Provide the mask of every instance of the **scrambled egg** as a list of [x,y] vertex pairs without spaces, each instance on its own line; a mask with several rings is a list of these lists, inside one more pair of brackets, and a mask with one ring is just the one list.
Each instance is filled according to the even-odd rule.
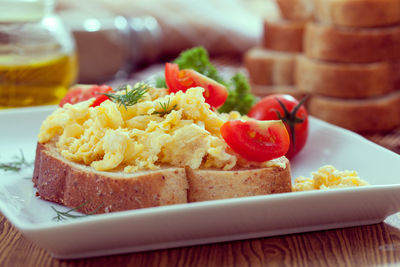
[[[108,100],[95,107],[89,107],[95,99],[91,99],[74,105],[67,104],[57,110],[43,122],[38,137],[39,142],[43,143],[51,141],[55,141],[60,154],[69,160],[88,165],[99,171],[106,171],[124,168],[124,172],[132,172],[140,170],[157,169],[164,164],[182,167],[187,166],[194,169],[201,168],[217,168],[227,170],[239,165],[238,156],[229,150],[220,133],[220,128],[225,121],[242,118],[238,112],[232,112],[228,114],[219,114],[212,111],[202,95],[204,89],[199,87],[189,89],[185,93],[181,91],[174,94],[168,94],[162,89],[150,89],[142,100],[132,106],[125,107]],[[271,161],[263,164],[269,166],[277,163]],[[168,112],[163,112],[163,106],[168,108]]]
[[359,177],[356,171],[339,171],[334,167],[330,165],[326,165],[320,168],[319,168],[317,172],[312,173],[313,178],[300,177],[295,179],[293,186],[293,191],[299,191],[316,190],[338,188],[349,187],[364,186],[369,184]]

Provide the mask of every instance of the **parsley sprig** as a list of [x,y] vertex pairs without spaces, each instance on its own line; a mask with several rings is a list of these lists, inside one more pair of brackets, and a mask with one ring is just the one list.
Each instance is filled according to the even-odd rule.
[[110,98],[109,99],[115,103],[124,106],[126,110],[128,106],[132,106],[138,103],[144,96],[148,91],[149,87],[150,86],[146,84],[141,82],[134,85],[134,87],[130,89],[130,85],[125,85],[117,89],[116,91],[124,91],[126,92],[122,94],[112,93],[105,93],[103,94]]
[[23,153],[21,149],[20,151],[20,154],[21,155],[13,157],[16,159],[14,161],[5,163],[0,163],[0,169],[6,171],[20,172],[23,167],[28,167],[32,165],[34,163],[32,162],[27,162]]
[[52,218],[54,219],[53,220],[59,221],[63,221],[71,218],[72,219],[80,218],[82,217],[86,217],[95,214],[100,208],[104,206],[104,204],[102,204],[93,211],[91,213],[85,214],[74,214],[71,212],[75,212],[81,208],[89,203],[90,203],[90,201],[86,201],[78,206],[70,209],[66,211],[62,211],[58,210],[53,206],[50,207],[56,212],[56,216]]

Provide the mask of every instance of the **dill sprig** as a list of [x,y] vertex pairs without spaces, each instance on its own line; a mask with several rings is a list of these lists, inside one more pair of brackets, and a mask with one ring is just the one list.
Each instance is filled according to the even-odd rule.
[[20,155],[19,156],[15,156],[15,161],[10,162],[6,163],[0,163],[0,169],[6,171],[10,171],[17,172],[22,171],[20,170],[24,167],[32,166],[33,162],[27,162],[23,153],[21,149],[20,151]]
[[162,109],[161,111],[155,111],[151,114],[154,115],[158,115],[163,116],[170,113],[171,111],[176,109],[177,105],[176,103],[172,108],[168,107],[170,106],[170,99],[167,100],[169,101],[162,103],[163,102],[159,102],[159,104]]
[[125,85],[117,89],[116,91],[125,91],[125,93],[123,94],[109,93],[105,93],[103,94],[110,98],[109,99],[115,103],[119,104],[120,106],[123,105],[127,110],[127,106],[132,106],[138,103],[148,91],[149,87],[150,86],[144,83],[136,83],[132,89],[129,89],[130,85]]
[[62,211],[58,210],[53,206],[50,207],[56,212],[56,216],[52,218],[54,219],[52,220],[61,221],[66,220],[70,218],[74,219],[78,218],[85,217],[95,214],[104,204],[102,204],[98,207],[92,212],[87,214],[74,214],[71,212],[75,212],[81,208],[89,203],[90,203],[90,201],[86,201],[78,206],[70,209],[66,211]]

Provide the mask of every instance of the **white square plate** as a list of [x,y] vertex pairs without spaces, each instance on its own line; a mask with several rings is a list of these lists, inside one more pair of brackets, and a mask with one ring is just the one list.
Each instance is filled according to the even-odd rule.
[[[305,148],[292,162],[292,177],[309,176],[311,172],[326,164],[331,164],[340,170],[357,170],[361,178],[368,181],[372,186],[319,191],[290,193],[185,204],[89,216],[82,218],[59,222],[54,221],[55,212],[50,208],[67,209],[37,198],[31,181],[32,167],[17,173],[0,171],[0,210],[25,236],[46,250],[56,258],[78,258],[166,248],[302,232],[376,223],[381,222],[388,216],[400,210],[400,156],[377,145],[356,134],[310,117],[310,131],[309,140]],[[8,162],[22,150],[28,162],[34,160],[36,138],[41,122],[55,107],[43,107],[0,111],[0,162]]]

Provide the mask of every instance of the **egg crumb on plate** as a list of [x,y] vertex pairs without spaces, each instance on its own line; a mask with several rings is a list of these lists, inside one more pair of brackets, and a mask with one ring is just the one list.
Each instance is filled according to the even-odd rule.
[[293,186],[293,191],[301,191],[318,190],[338,188],[364,186],[369,185],[367,182],[361,179],[356,171],[343,171],[337,170],[334,166],[330,165],[326,165],[319,168],[317,172],[312,172],[312,178],[309,178],[301,176],[295,179]]

